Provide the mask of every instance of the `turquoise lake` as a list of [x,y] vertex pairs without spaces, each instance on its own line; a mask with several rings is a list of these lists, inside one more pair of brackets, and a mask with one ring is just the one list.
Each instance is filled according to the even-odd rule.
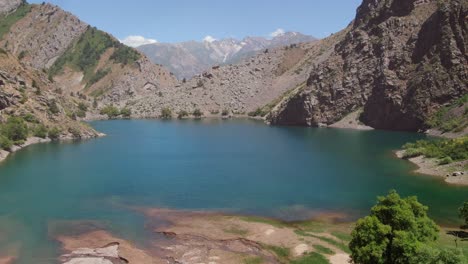
[[53,143],[34,145],[12,155],[0,165],[0,255],[19,254],[21,263],[53,263],[61,247],[53,238],[51,228],[62,221],[77,220],[98,221],[121,236],[136,241],[143,240],[146,234],[144,217],[129,207],[150,207],[182,209],[202,209],[272,217],[288,220],[308,219],[318,214],[336,212],[346,215],[347,220],[353,220],[368,213],[378,195],[384,195],[391,189],[395,189],[402,195],[417,195],[420,201],[430,207],[430,215],[441,224],[458,224],[456,209],[468,198],[468,187],[448,186],[441,179],[412,173],[413,166],[408,162],[394,158],[393,151],[408,141],[414,141],[425,137],[414,133],[285,127],[271,127],[257,121],[247,120],[162,121],[152,120],[118,120],[93,122],[92,126],[108,135],[102,138],[66,143]]

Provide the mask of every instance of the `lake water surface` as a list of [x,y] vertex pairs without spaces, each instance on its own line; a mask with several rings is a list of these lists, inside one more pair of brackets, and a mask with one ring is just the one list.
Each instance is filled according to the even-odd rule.
[[411,174],[412,164],[394,158],[392,152],[406,142],[425,137],[415,133],[281,127],[268,127],[261,122],[248,120],[163,121],[147,120],[93,121],[93,127],[109,136],[98,139],[68,143],[52,143],[31,146],[11,156],[0,165],[0,255],[20,254],[22,263],[54,263],[50,260],[59,253],[59,247],[53,238],[53,229],[61,222],[75,220],[97,221],[126,238],[137,241],[146,235],[144,227],[145,219],[130,207],[159,207],[179,209],[204,209],[274,217],[290,220],[306,219],[321,213],[341,213],[351,220],[368,213],[378,195],[384,195],[392,188],[404,195],[417,195],[419,200],[430,207],[430,215],[442,224],[458,224],[456,210],[468,196],[468,188],[447,185],[437,178]]

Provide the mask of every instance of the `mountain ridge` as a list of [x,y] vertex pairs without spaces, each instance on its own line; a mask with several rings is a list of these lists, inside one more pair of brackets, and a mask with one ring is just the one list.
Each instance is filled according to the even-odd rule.
[[285,32],[271,38],[257,37],[246,37],[240,40],[233,38],[229,38],[218,40],[190,41],[175,43],[158,43],[146,44],[136,48],[149,57],[152,62],[161,64],[173,72],[178,79],[189,79],[196,75],[200,74],[213,66],[227,64],[233,64],[241,61],[242,59],[250,57],[266,49],[308,42],[316,41],[316,38],[302,34],[298,32]]

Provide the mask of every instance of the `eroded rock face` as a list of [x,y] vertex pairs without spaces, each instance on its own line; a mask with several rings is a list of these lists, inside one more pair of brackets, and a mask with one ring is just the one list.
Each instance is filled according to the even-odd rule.
[[361,118],[364,123],[375,128],[401,130],[417,130],[425,128],[425,119],[442,105],[468,92],[468,58],[466,53],[468,42],[468,34],[466,17],[468,13],[468,2],[460,0],[446,1],[440,4],[432,0],[387,0],[383,1],[365,0],[359,9],[355,20],[345,38],[336,44],[332,55],[313,69],[307,82],[307,87],[278,108],[271,116],[272,124],[317,126],[321,124],[333,124],[348,114],[360,108],[365,108]]
[[23,0],[0,0],[0,15],[4,15],[9,13],[13,11],[19,7],[23,2]]

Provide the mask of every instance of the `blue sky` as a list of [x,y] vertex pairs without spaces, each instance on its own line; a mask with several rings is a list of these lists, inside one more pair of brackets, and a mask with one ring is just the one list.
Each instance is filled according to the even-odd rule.
[[[49,0],[48,2],[55,4],[73,13],[86,22],[112,34],[118,38],[123,39],[129,36],[141,36],[163,42],[177,42],[191,40],[201,40],[207,36],[211,36],[217,39],[229,37],[242,38],[246,36],[266,36],[278,29],[283,29],[287,31],[296,31],[322,38],[342,29],[354,18],[356,9],[362,0],[234,0],[134,0],[130,1],[116,0]],[[42,0],[30,0],[31,3],[42,3]]]

